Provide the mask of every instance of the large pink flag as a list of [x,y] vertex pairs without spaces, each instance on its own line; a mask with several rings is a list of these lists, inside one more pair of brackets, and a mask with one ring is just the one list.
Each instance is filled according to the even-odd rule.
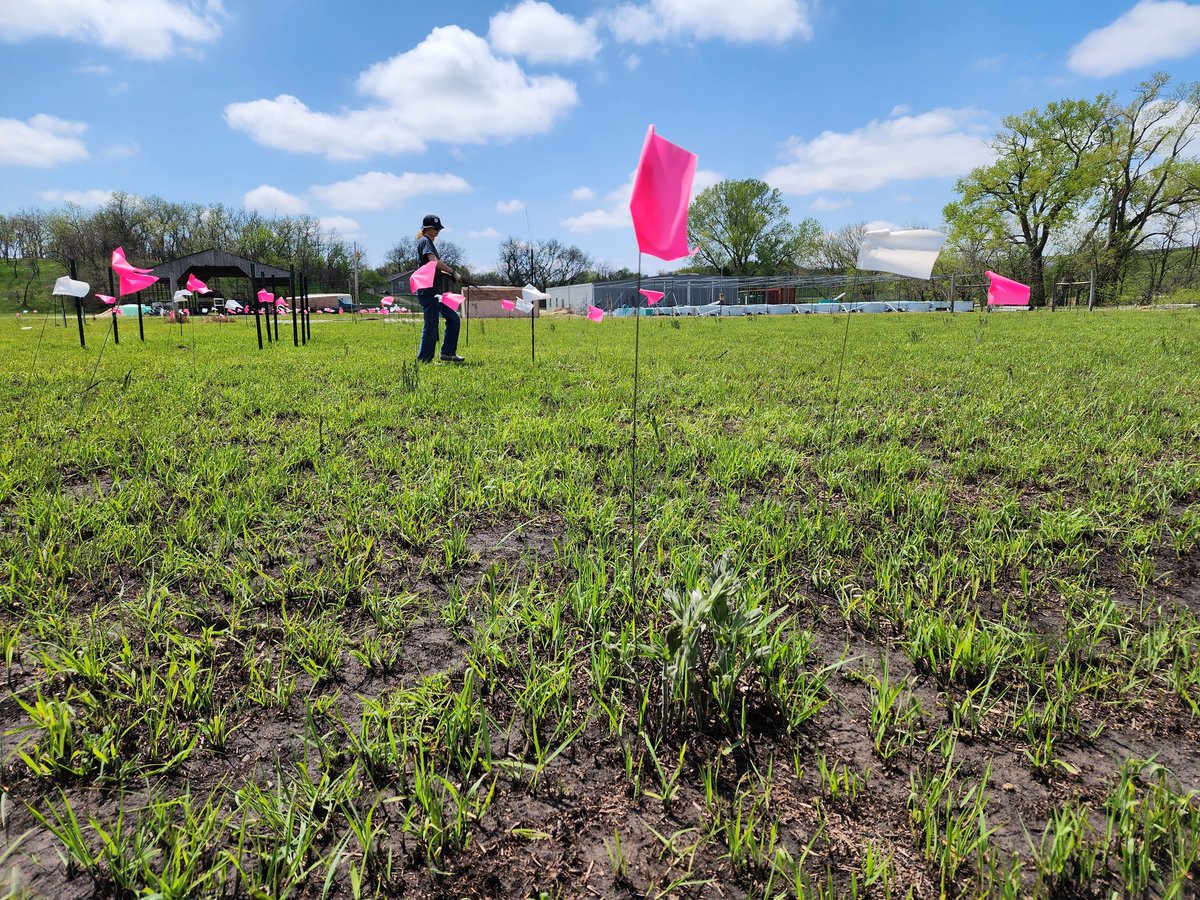
[[257,294],[258,301],[262,304],[269,304],[274,302],[275,298],[273,294],[265,289],[261,289]]
[[652,124],[648,130],[634,179],[630,207],[635,232],[640,250],[666,262],[690,255],[687,243],[687,215],[698,156],[658,136]]
[[380,302],[382,306],[391,306],[394,302],[394,297],[390,295],[381,298]]
[[446,292],[441,295],[441,302],[451,309],[457,311],[461,304],[465,299],[463,295],[449,292]]
[[116,303],[116,298],[112,296],[100,294],[96,294],[97,299],[101,300],[105,305],[112,305]]
[[501,305],[504,310],[512,311],[515,307],[515,303],[512,299],[507,299],[501,298]]
[[665,295],[663,292],[654,291],[646,289],[641,289],[639,292],[646,297],[649,305],[653,305],[659,302]]
[[595,306],[589,305],[588,310],[588,319],[595,322],[602,322],[604,318],[604,313],[603,309]]
[[185,286],[187,290],[203,294],[211,293],[211,291],[204,282],[199,279],[193,274],[189,273],[188,279]]
[[140,291],[160,280],[148,270],[135,267],[128,263],[125,257],[123,248],[119,247],[112,252],[112,268],[119,276],[119,295],[124,296]]
[[119,281],[119,295],[124,296],[138,292],[156,283],[159,279],[153,275],[117,270]]
[[124,270],[132,273],[136,273],[146,275],[151,274],[151,270],[134,267],[127,261],[122,247],[117,247],[112,254],[112,268],[116,271]]
[[423,289],[431,288],[433,286],[437,267],[437,260],[431,260],[414,271],[410,277],[410,287],[413,293]]
[[986,272],[990,282],[988,294],[988,305],[1009,306],[1028,306],[1030,301],[1031,287],[999,275],[991,271]]

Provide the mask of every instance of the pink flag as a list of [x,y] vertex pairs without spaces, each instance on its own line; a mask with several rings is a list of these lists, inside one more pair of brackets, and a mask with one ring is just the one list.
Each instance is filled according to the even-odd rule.
[[116,298],[112,296],[100,294],[96,294],[97,299],[101,300],[104,304],[112,306],[116,302]]
[[123,296],[137,292],[157,282],[158,278],[147,269],[141,269],[134,267],[127,262],[122,247],[117,247],[111,255],[112,269],[118,274],[120,283],[118,295]]
[[604,318],[604,313],[603,309],[598,307],[589,305],[588,310],[588,319],[595,322],[602,322]]
[[112,268],[119,272],[123,270],[128,272],[146,275],[151,274],[151,270],[138,268],[131,265],[127,261],[122,247],[117,247],[112,254]]
[[649,305],[653,305],[659,302],[665,295],[663,292],[654,291],[646,289],[641,289],[639,292],[646,297]]
[[257,295],[258,301],[262,304],[271,304],[275,299],[273,294],[265,289],[261,289]]
[[389,295],[383,297],[380,302],[382,306],[391,306],[394,302],[394,297]]
[[193,274],[189,273],[188,279],[185,286],[187,290],[203,294],[211,293],[211,291],[204,282],[199,279]]
[[124,296],[138,292],[155,283],[159,280],[156,276],[132,272],[128,273],[117,269],[119,280],[119,295]]
[[515,301],[508,299],[501,299],[501,305],[503,309],[510,311],[515,308]]
[[327,313],[331,313],[333,312],[332,308],[326,307],[327,308],[323,308],[323,312]]
[[437,260],[432,260],[414,271],[410,277],[410,287],[413,293],[423,289],[431,288],[433,285],[437,268]]
[[1030,301],[1031,287],[989,271],[985,272],[990,282],[988,294],[988,305],[1009,306],[1028,306]]
[[341,308],[340,307],[337,311],[339,315],[341,315],[345,313],[345,310]]
[[687,216],[697,156],[657,136],[652,124],[648,130],[635,176],[630,202],[630,209],[640,250],[666,262],[690,255],[687,243]]
[[441,294],[441,302],[451,309],[456,311],[464,300],[463,295],[449,292]]

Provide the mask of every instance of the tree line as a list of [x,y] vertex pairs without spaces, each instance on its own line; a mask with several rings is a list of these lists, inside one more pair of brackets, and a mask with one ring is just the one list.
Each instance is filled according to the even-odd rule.
[[[976,274],[990,268],[1032,285],[1032,303],[1041,305],[1055,284],[1087,282],[1094,271],[1100,296],[1108,300],[1148,301],[1157,295],[1195,286],[1200,275],[1200,164],[1191,148],[1200,126],[1200,85],[1192,83],[1172,88],[1168,74],[1160,73],[1138,86],[1126,102],[1112,92],[1089,99],[1065,99],[1006,118],[989,143],[995,159],[956,181],[956,198],[944,207],[942,226],[951,236],[934,272],[938,274]],[[756,179],[726,180],[700,192],[689,209],[689,239],[700,251],[684,271],[734,275],[827,274],[854,270],[865,222],[827,232],[811,217],[794,224],[779,191]],[[929,227],[924,223],[909,223],[903,227]]]
[[[1094,273],[1101,299],[1147,301],[1158,295],[1196,286],[1200,275],[1200,164],[1191,147],[1200,127],[1200,84],[1171,85],[1170,76],[1161,72],[1137,87],[1125,101],[1112,92],[1089,99],[1064,99],[1006,118],[989,143],[995,159],[956,181],[956,198],[945,206],[941,225],[951,236],[934,272],[974,274],[990,268],[1031,285],[1033,303],[1040,306],[1057,284],[1084,282]],[[53,210],[25,210],[0,218],[0,258],[15,271],[24,263],[36,274],[39,260],[78,261],[81,277],[103,285],[112,248],[122,246],[135,264],[157,263],[211,247],[272,265],[295,265],[319,284],[348,284],[355,264],[353,248],[313,216],[267,217],[252,211],[116,193],[101,207],[91,211],[72,204]],[[747,276],[845,273],[854,270],[865,223],[854,223],[829,232],[813,217],[794,222],[780,192],[759,179],[730,179],[701,190],[689,209],[689,240],[699,251],[682,272]],[[507,237],[499,245],[494,269],[472,272],[462,248],[449,241],[438,242],[443,259],[464,273],[468,283],[550,286],[633,277],[633,271],[600,265],[581,249],[554,239],[538,241]],[[416,236],[401,239],[387,252],[380,269],[369,269],[360,257],[360,283],[381,285],[387,275],[416,267]]]
[[144,197],[118,192],[97,209],[86,209],[72,203],[52,210],[23,210],[11,215],[0,215],[0,260],[17,274],[22,265],[36,275],[41,261],[51,260],[66,264],[75,259],[80,277],[96,285],[106,285],[112,250],[122,245],[129,260],[137,265],[156,264],[210,248],[231,252],[259,262],[286,267],[293,264],[316,282],[325,283],[348,280],[354,264],[352,247],[336,232],[323,227],[314,216],[265,217],[255,211],[194,203],[174,203],[158,197]]

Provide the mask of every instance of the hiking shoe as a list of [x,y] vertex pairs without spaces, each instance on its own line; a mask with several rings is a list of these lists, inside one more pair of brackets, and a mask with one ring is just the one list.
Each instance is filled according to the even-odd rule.
[[465,358],[458,355],[441,355],[440,359],[442,362],[459,363],[465,362]]

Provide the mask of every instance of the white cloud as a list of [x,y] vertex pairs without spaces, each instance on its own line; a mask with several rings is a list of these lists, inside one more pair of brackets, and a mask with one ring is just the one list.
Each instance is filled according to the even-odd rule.
[[[560,223],[569,230],[576,233],[589,233],[594,231],[627,228],[632,228],[632,221],[629,209],[629,203],[632,192],[633,173],[625,184],[606,195],[604,206],[564,220]],[[692,200],[702,190],[723,180],[720,174],[710,170],[697,170],[693,179]]]
[[972,109],[939,108],[923,113],[873,121],[849,133],[826,131],[809,142],[791,137],[784,154],[786,163],[768,172],[764,179],[786,193],[860,192],[874,189],[894,181],[962,175],[975,167],[990,162],[994,154],[985,144],[986,128],[979,124],[980,114]]
[[312,188],[312,194],[334,209],[360,211],[374,211],[401,206],[406,200],[418,195],[470,191],[470,185],[460,176],[448,174],[428,173],[405,173],[398,175],[386,172],[372,171],[341,182]]
[[121,159],[133,157],[140,153],[140,146],[136,141],[128,140],[130,141],[116,142],[108,146],[105,152],[106,156],[111,159]]
[[351,218],[338,215],[321,217],[319,221],[322,228],[345,235],[356,233],[360,230],[360,224],[355,220]]
[[25,0],[5,3],[0,22],[0,41],[12,43],[43,37],[73,39],[120,51],[134,57],[146,59],[161,59],[178,53],[181,46],[214,41],[220,34],[224,11],[220,0]]
[[497,212],[504,214],[512,214],[522,212],[527,207],[523,200],[514,199],[513,200],[497,202],[495,208]]
[[1069,52],[1068,67],[1079,74],[1096,77],[1108,76],[1168,59],[1185,58],[1200,49],[1200,6],[1174,0],[1142,0],[1130,10],[1108,25],[1090,32]]
[[50,115],[38,114],[25,121],[0,117],[0,165],[16,165],[47,168],[63,163],[87,158],[88,152],[79,136],[88,128],[85,123],[68,121]]
[[596,196],[596,192],[588,186],[582,186],[571,191],[571,199],[578,201],[583,201],[592,199]]
[[476,144],[547,132],[579,99],[574,83],[555,75],[528,76],[514,60],[498,58],[484,39],[455,25],[435,29],[417,47],[372,66],[360,75],[355,88],[369,99],[370,106],[328,113],[311,110],[298,98],[288,95],[228,105],[225,110],[226,123],[266,146],[298,152],[322,154],[331,159],[361,159],[372,155],[423,151],[430,140],[454,144]]
[[112,66],[105,64],[87,64],[76,67],[76,71],[81,74],[98,75],[104,75],[112,73]]
[[108,203],[114,194],[111,190],[92,189],[74,191],[52,190],[42,191],[40,195],[43,200],[52,203],[71,203],[84,207],[99,207]]
[[638,54],[630,54],[625,58],[624,62],[626,69],[631,72],[635,71],[640,67],[641,59]]
[[647,44],[672,36],[690,37],[699,39],[718,38],[744,43],[761,41],[779,43],[794,37],[809,39],[813,33],[807,14],[807,4],[801,0],[741,0],[737,3],[730,3],[725,0],[650,0],[647,5],[639,6],[628,4],[615,8],[607,23],[619,41]]
[[495,239],[500,237],[499,233],[494,227],[488,227],[481,230],[475,230],[466,232],[466,237],[470,239]]
[[300,197],[269,185],[263,184],[245,194],[243,200],[245,208],[271,215],[298,215],[307,212],[308,207],[305,201]]
[[537,0],[524,0],[513,9],[495,14],[490,20],[489,39],[493,47],[506,54],[523,57],[534,63],[571,63],[594,58],[601,47],[595,32],[595,21],[591,19],[581,22],[568,15],[559,12],[548,3]]
[[817,212],[831,212],[852,205],[852,201],[848,199],[833,199],[825,197],[818,197],[811,202],[810,207],[811,210]]

